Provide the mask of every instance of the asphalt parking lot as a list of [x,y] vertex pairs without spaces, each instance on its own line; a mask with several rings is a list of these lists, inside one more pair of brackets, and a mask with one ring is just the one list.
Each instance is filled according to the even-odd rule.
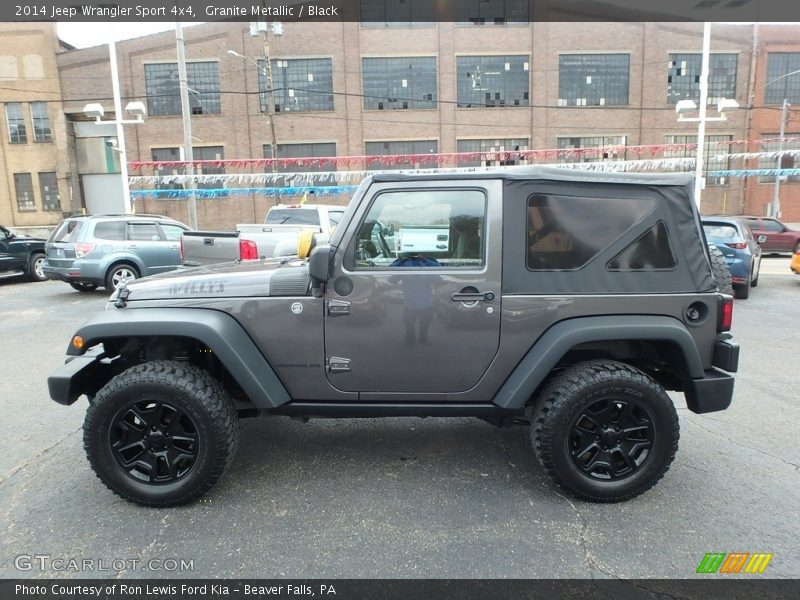
[[[764,576],[800,577],[800,388],[797,352],[800,348],[800,277],[789,274],[787,257],[764,259],[760,284],[746,301],[736,301],[733,332],[743,349],[733,406],[727,411],[703,416],[688,413],[681,395],[674,395],[681,421],[680,449],[672,468],[653,491],[624,504],[594,505],[567,498],[551,485],[534,458],[525,427],[501,429],[473,419],[314,420],[305,424],[284,418],[243,420],[240,452],[231,470],[202,501],[185,507],[159,510],[141,508],[118,499],[95,478],[83,453],[81,431],[85,400],[68,408],[49,401],[45,378],[62,363],[67,341],[78,325],[105,303],[105,292],[77,293],[63,283],[0,281],[0,578],[76,576],[91,577],[470,577],[691,577],[706,552],[767,552],[775,554]],[[42,561],[73,559],[104,559],[107,570],[76,573],[39,568]],[[170,559],[193,561],[193,570],[167,570]],[[161,572],[141,570],[152,559],[163,561]]]

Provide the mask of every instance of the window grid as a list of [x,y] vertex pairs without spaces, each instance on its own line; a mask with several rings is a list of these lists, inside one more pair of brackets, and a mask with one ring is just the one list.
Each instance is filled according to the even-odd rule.
[[630,55],[622,53],[614,54],[560,54],[559,59],[559,106],[620,106],[629,104],[629,77]]
[[[158,63],[154,64],[145,64],[145,80],[149,116],[172,116],[181,114],[180,86],[177,63]],[[189,90],[189,102],[192,115],[207,114],[221,114],[221,107],[218,64],[213,60],[203,62],[190,62],[186,64],[187,72],[187,83]]]
[[380,57],[380,58],[362,58],[362,73],[365,110],[428,109],[437,108],[437,74],[435,57]]
[[562,163],[585,162],[614,161],[626,159],[626,151],[618,148],[627,146],[627,136],[592,136],[588,137],[557,137],[557,146],[558,150],[565,150],[587,148],[597,149],[597,151],[581,153],[576,156],[561,156],[558,161]]
[[36,211],[33,183],[31,173],[14,173],[14,179],[15,191],[19,211]]
[[[336,157],[336,143],[291,143],[291,144],[277,144],[277,158]],[[311,186],[338,185],[334,176],[320,176],[295,180],[290,177],[280,179],[276,182],[277,186],[285,187],[290,186]],[[279,166],[279,171],[284,172],[306,173],[313,172],[331,172],[337,169],[332,163],[322,163],[324,164],[292,165]],[[263,144],[263,156],[271,159],[271,144]]]
[[[366,142],[365,147],[365,154],[382,156],[389,155],[424,154],[433,154],[438,152],[438,142],[435,140],[424,140],[420,141],[394,141]],[[400,164],[392,165],[388,165],[379,160],[367,160],[367,170],[396,170],[416,168],[422,165],[415,164],[411,159],[409,159]]]
[[[766,86],[764,104],[782,104],[784,99],[791,103],[800,103],[800,53],[772,52],[768,53],[766,81],[771,82]],[[794,74],[788,76],[789,72]]]
[[[705,137],[704,160],[704,172],[706,179],[706,185],[723,185],[729,182],[727,177],[709,177],[708,172],[713,171],[730,169],[730,158],[723,156],[715,159],[714,156],[730,154],[730,144],[726,143],[733,140],[733,135],[709,135]],[[663,158],[694,158],[696,154],[696,149],[688,145],[672,150],[665,150]],[[665,144],[697,144],[697,135],[669,135],[665,137]],[[676,166],[671,170],[690,172],[695,169],[691,166]]]
[[[679,100],[690,99],[699,104],[700,94],[700,88],[699,84],[702,67],[702,54],[671,54],[668,68],[667,83],[667,103],[675,105]],[[735,98],[736,92],[737,62],[738,55],[734,54],[711,54],[709,64],[709,74],[708,105],[716,105],[722,98]]]
[[8,129],[9,143],[15,144],[18,143],[27,143],[27,138],[26,127],[21,103],[9,103],[5,104]]
[[[519,139],[466,139],[457,141],[457,150],[459,153],[464,152],[476,152],[487,153],[528,150],[529,139]],[[458,158],[458,167],[497,166],[503,166],[527,164],[527,160],[521,159],[516,159],[500,160],[489,155],[482,160],[478,158],[472,159]]]
[[34,142],[42,143],[52,141],[52,134],[49,115],[48,106],[47,102],[31,102],[30,107],[34,138]]
[[[762,143],[761,148],[761,152],[776,152],[781,150],[780,137],[779,133],[765,134],[760,137],[765,140],[773,139],[773,141]],[[780,161],[780,168],[785,169],[792,169],[797,168],[797,160],[794,156],[788,155],[784,155]],[[774,169],[779,167],[777,159],[773,159],[761,158],[759,161],[758,169]],[[784,141],[783,146],[783,150],[800,150],[800,141],[796,139],[791,141]],[[775,176],[759,176],[758,183],[775,183]],[[791,182],[800,182],[800,175],[791,175],[781,180]],[[800,133],[785,133],[784,138],[796,138],[800,137]]]
[[457,68],[457,107],[462,108],[484,108],[529,105],[529,58],[525,55],[500,55],[496,56],[456,56]]
[[61,210],[60,197],[56,172],[38,172],[40,193],[43,209],[47,211],[57,211]]
[[429,0],[361,0],[360,5],[362,27],[404,27],[429,26],[435,21],[436,13],[435,4]]
[[[332,60],[328,58],[316,59],[272,59],[272,68],[273,92],[276,112],[310,112],[334,110]],[[258,74],[261,112],[268,112],[269,95],[265,70],[265,60],[258,60]]]
[[502,25],[509,23],[527,23],[529,18],[529,5],[528,0],[456,0],[456,22],[477,25],[483,25],[487,24]]

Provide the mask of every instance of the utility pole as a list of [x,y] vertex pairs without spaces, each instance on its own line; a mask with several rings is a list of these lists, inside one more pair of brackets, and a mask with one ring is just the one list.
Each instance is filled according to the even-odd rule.
[[699,85],[700,89],[699,110],[699,116],[697,140],[695,182],[695,200],[698,210],[700,210],[702,190],[704,186],[705,131],[708,96],[709,64],[710,60],[710,34],[711,22],[704,22],[704,30],[701,73]]
[[267,90],[267,110],[270,128],[271,138],[271,143],[270,147],[272,162],[272,170],[274,173],[277,169],[276,158],[277,160],[277,144],[274,119],[275,115],[274,90],[273,85],[272,66],[267,28],[262,29],[263,37],[263,47],[265,59],[265,71]]
[[187,185],[189,192],[188,201],[189,225],[194,231],[198,228],[197,216],[196,196],[194,192],[196,185],[194,175],[191,124],[191,109],[189,101],[183,30],[180,22],[176,22],[175,27],[180,90],[184,136],[184,160],[186,164],[186,174],[189,175]]
[[[787,98],[784,98],[782,108],[780,126],[779,153],[777,160],[777,169],[782,169],[783,154],[785,143],[785,130],[788,116],[788,112],[790,105]],[[773,193],[773,199],[771,207],[771,216],[775,218],[780,218],[780,190],[781,176],[779,172],[775,177],[775,181]]]

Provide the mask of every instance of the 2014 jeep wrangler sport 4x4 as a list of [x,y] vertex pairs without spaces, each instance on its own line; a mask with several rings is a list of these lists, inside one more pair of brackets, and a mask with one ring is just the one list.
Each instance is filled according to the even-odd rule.
[[580,498],[600,502],[622,501],[645,492],[663,476],[676,454],[679,432],[676,410],[665,390],[683,391],[689,409],[697,413],[723,410],[730,405],[739,349],[729,334],[733,298],[718,293],[688,176],[592,173],[540,167],[494,172],[425,175],[377,174],[362,182],[328,244],[315,246],[307,258],[232,263],[149,277],[114,292],[105,311],[81,327],[68,345],[66,365],[48,379],[51,398],[68,405],[84,394],[90,399],[84,427],[85,450],[98,478],[123,498],[153,507],[186,503],[206,493],[231,463],[238,444],[237,418],[261,413],[301,417],[476,416],[497,424],[529,423],[536,458],[557,484]]

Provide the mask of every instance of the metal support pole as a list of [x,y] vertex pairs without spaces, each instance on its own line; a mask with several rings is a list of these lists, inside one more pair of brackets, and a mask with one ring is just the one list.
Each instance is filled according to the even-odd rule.
[[189,101],[183,30],[180,22],[176,22],[175,27],[180,90],[182,114],[184,137],[184,160],[188,163],[186,167],[186,174],[190,176],[187,183],[189,191],[188,202],[188,215],[189,225],[194,231],[198,228],[197,216],[196,196],[194,192],[196,185],[194,177],[193,157],[191,125],[191,109]]
[[[781,178],[780,174],[776,174],[773,195],[773,199],[771,207],[771,216],[775,218],[780,218],[780,188]],[[779,151],[782,153],[785,147],[785,131],[789,106],[788,99],[784,98],[782,107],[780,127]],[[777,169],[781,169],[782,165],[783,154],[780,154],[777,159]]]
[[708,95],[708,88],[710,53],[710,22],[705,22],[704,27],[702,65],[699,86],[700,86],[699,115],[696,157],[695,182],[695,200],[699,212],[701,204],[701,197],[704,181],[705,130]]
[[123,206],[125,214],[130,214],[132,210],[129,185],[126,148],[122,118],[122,109],[118,69],[115,42],[112,37],[108,43],[114,105],[116,131],[122,184]]

